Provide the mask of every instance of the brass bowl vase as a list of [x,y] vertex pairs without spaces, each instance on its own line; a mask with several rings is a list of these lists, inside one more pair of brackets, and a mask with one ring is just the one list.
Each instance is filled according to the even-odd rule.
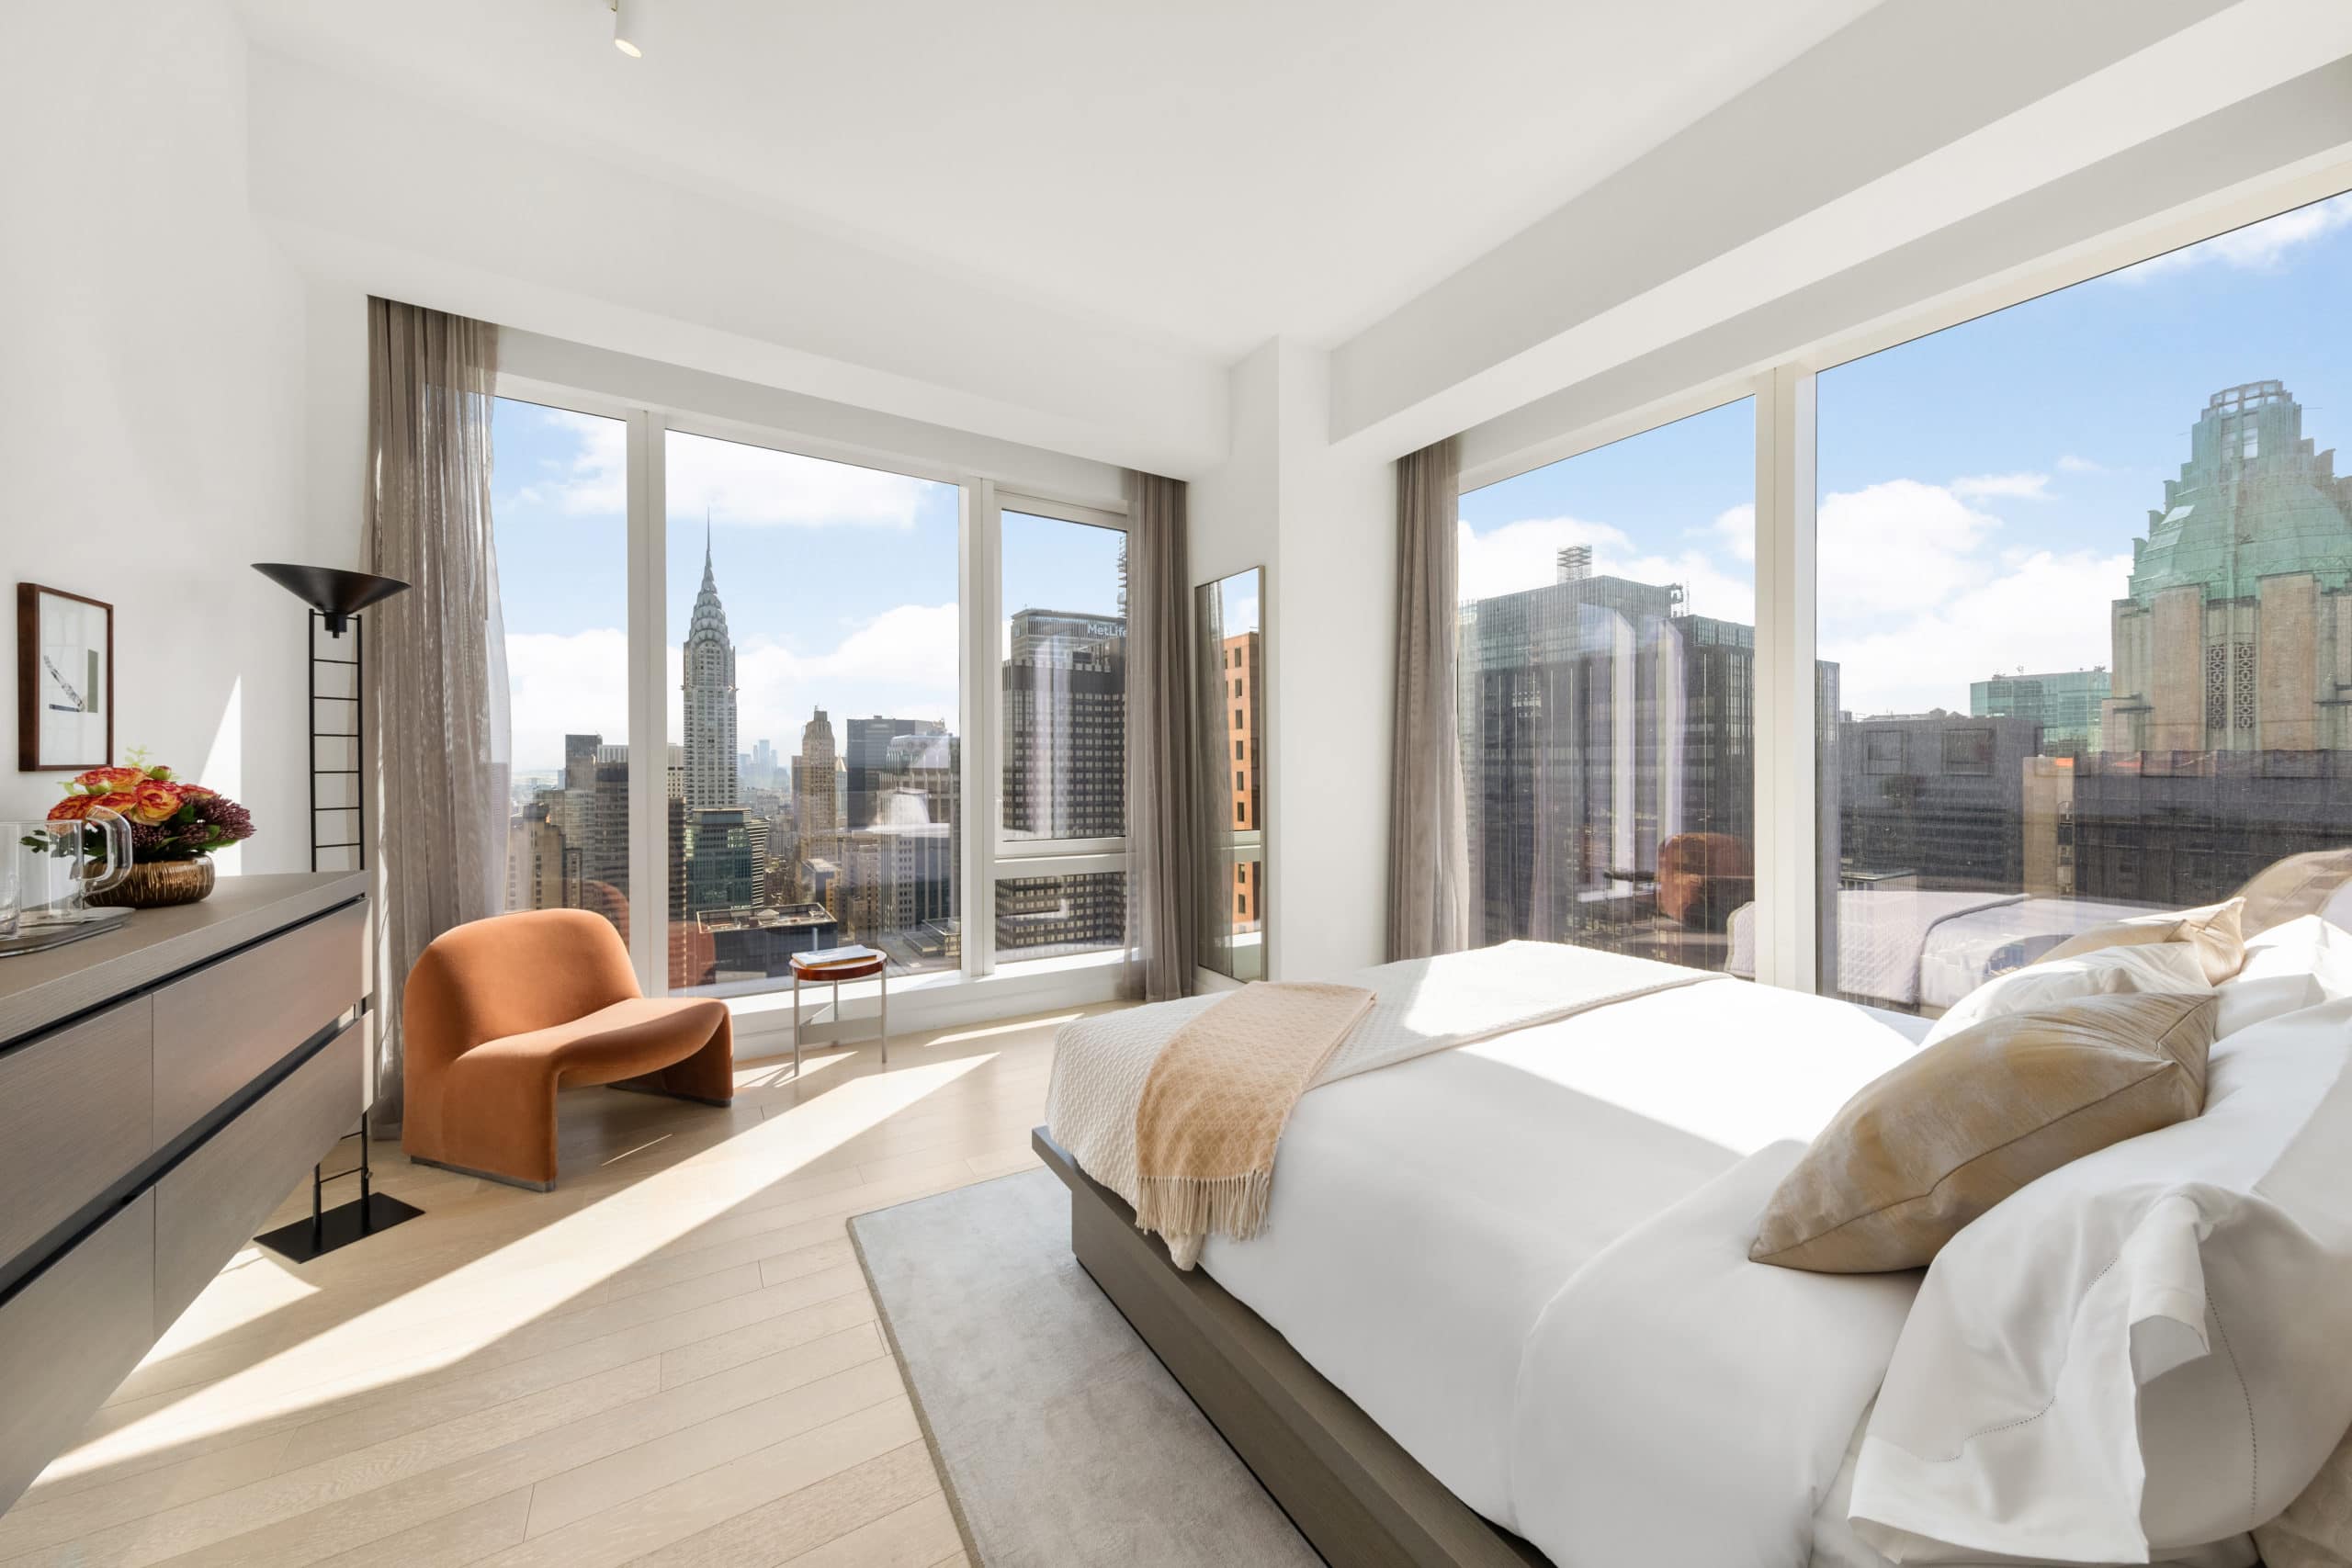
[[91,906],[153,908],[200,902],[213,891],[216,878],[213,863],[209,855],[187,860],[160,861],[135,863],[121,882],[105,891],[89,895],[85,901]]

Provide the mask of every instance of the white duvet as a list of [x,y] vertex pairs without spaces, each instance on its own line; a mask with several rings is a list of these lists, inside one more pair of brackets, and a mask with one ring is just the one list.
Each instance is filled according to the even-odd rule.
[[1211,1237],[1200,1262],[1472,1508],[1528,1540],[1561,1568],[1885,1568],[1844,1523],[1854,1443],[1918,1283],[1917,1274],[1838,1278],[1747,1263],[1755,1217],[1788,1164],[1853,1091],[1913,1052],[1926,1021],[1770,987],[1717,980],[1637,998],[1317,1089],[1302,1099],[1282,1142],[1268,1232],[1248,1243]]
[[[1724,1423],[1720,1389],[1744,1365],[1773,1376],[1750,1325],[1687,1334],[1671,1367],[1630,1382],[1631,1404],[1558,1420],[1567,1392],[1546,1390],[1611,1290],[1631,1290],[1625,1316],[1654,1314],[1642,1248],[1621,1248],[1574,1293],[1562,1294],[1579,1271],[1640,1226],[1671,1250],[1662,1214],[1766,1147],[1811,1136],[1854,1089],[1905,1056],[1925,1023],[1779,990],[1719,980],[1646,996],[1320,1088],[1303,1098],[1283,1139],[1268,1233],[1247,1244],[1212,1237],[1201,1266],[1266,1320],[1471,1507],[1530,1540],[1560,1565],[1624,1562],[1620,1530],[1646,1527],[1645,1562],[1723,1564],[1749,1558],[1660,1554],[1660,1522],[1690,1515],[1690,1465],[1647,1469],[1648,1493],[1619,1491],[1616,1511],[1568,1508],[1588,1447],[1607,1445],[1611,1426],[1642,1422],[1672,1447],[1664,1421],[1687,1424],[1693,1444]],[[1776,1456],[1756,1483],[1800,1507],[1796,1537],[1830,1486],[1884,1359],[1877,1348],[1859,1346],[1858,1395],[1817,1408],[1819,1473],[1791,1477]],[[1868,1285],[1747,1265],[1793,1337],[1812,1312],[1803,1298],[1907,1300],[1912,1276]],[[1785,1400],[1755,1436],[1774,1456],[1788,1452]],[[1682,1294],[1700,1311],[1715,1282],[1696,1280]],[[1806,1564],[1801,1539],[1792,1556],[1751,1560]],[[1778,1357],[1792,1385],[1806,1376]]]

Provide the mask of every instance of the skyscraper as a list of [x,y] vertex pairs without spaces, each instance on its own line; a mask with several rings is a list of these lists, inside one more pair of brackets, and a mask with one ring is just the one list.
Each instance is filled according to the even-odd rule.
[[938,720],[901,719],[878,716],[845,720],[844,752],[847,815],[842,825],[845,829],[861,829],[889,819],[877,795],[894,740],[903,737],[939,736],[946,734],[946,724]]
[[[1125,832],[1125,622],[1123,618],[1023,608],[1012,615],[1003,681],[1002,828],[1009,837],[1077,839],[1115,836]],[[1041,954],[1119,944],[1125,940],[1125,879],[1123,873],[1084,873],[1066,875],[1003,878],[996,886],[996,944],[1000,952]]]
[[2099,750],[2102,725],[2101,709],[2111,690],[2109,672],[2102,667],[2089,670],[1996,676],[1971,683],[1970,712],[1973,716],[2022,717],[2041,725],[2041,753],[2048,757],[2073,756]]
[[797,820],[804,854],[816,855],[824,852],[815,847],[816,840],[830,838],[840,830],[836,789],[837,755],[833,730],[824,708],[817,707],[804,728],[800,752],[796,763],[794,783]]
[[705,570],[683,651],[684,746],[685,765],[684,799],[689,810],[738,804],[737,702],[735,655],[717,588],[707,535]]
[[2302,408],[2278,379],[2234,386],[2212,394],[2191,433],[2189,458],[2165,486],[2164,507],[2149,511],[2146,537],[2135,540],[2129,594],[2112,604],[2113,689],[2104,711],[2105,751],[2315,751],[2352,748],[2341,691],[2352,679],[2352,478],[2335,474],[2332,451],[2319,453],[2302,433]]

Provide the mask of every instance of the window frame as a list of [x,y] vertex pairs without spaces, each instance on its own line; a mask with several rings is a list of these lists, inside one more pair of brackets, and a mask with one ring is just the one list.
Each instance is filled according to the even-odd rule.
[[[2188,211],[2120,228],[2095,241],[1900,307],[1769,359],[1580,423],[1533,431],[1514,412],[1464,433],[1458,494],[1465,494],[1752,396],[1755,400],[1754,581],[1756,599],[1755,774],[1756,981],[1808,992],[1820,991],[1821,903],[1815,666],[1818,651],[1817,378],[1821,373],[2335,197],[2352,195],[2352,163],[2337,161],[2317,169],[2276,172]],[[1480,434],[1492,433],[1495,444],[1481,450]]]
[[[995,885],[1001,879],[1129,872],[1131,864],[1129,836],[1011,840],[1003,837],[1001,797],[1005,741],[1001,633],[1006,619],[1002,573],[1003,515],[1008,512],[1121,533],[1132,561],[1135,540],[1130,521],[1124,512],[989,485],[977,511],[978,526],[967,530],[967,550],[975,569],[967,573],[967,619],[978,636],[967,637],[967,662],[975,647],[985,649],[985,677],[966,682],[968,706],[977,699],[974,718],[983,727],[986,785],[976,795],[967,777],[966,800],[984,815],[967,816],[967,852],[978,851],[977,873],[963,893],[964,953],[967,972],[981,977],[999,972],[995,942]],[[1069,962],[1069,955],[1012,963],[1005,968]],[[971,591],[985,586],[985,606],[975,603]],[[982,824],[979,832],[967,829],[973,821]]]
[[[1001,513],[1008,510],[1116,530],[1133,539],[1124,499],[1057,495],[1050,485],[1023,484],[1000,490],[999,478],[909,453],[816,436],[772,424],[674,408],[502,369],[492,390],[494,397],[622,422],[627,429],[626,524],[629,733],[633,748],[628,798],[631,887],[664,889],[660,919],[632,919],[628,942],[632,965],[647,996],[667,995],[669,852],[665,768],[639,766],[655,740],[639,748],[636,737],[655,737],[666,748],[669,725],[666,443],[672,432],[956,486],[959,496],[959,662],[956,719],[963,746],[958,808],[966,819],[958,895],[962,957],[956,968],[893,978],[893,992],[922,991],[1028,975],[1062,988],[1043,1003],[1109,995],[1108,981],[1088,977],[1125,959],[1125,948],[996,964],[993,888],[996,878],[1128,870],[1128,838],[1001,842],[1001,692],[998,627],[1001,619]],[[792,987],[773,978],[719,993],[742,1014],[738,1029],[779,1009]],[[858,1000],[875,990],[871,981],[843,985],[844,999]],[[756,1027],[744,1044],[773,1030]]]

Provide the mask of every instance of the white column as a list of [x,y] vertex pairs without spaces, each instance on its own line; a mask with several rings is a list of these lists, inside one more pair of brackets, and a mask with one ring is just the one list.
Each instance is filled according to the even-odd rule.
[[669,876],[666,795],[667,705],[664,425],[657,415],[640,409],[628,415],[628,617],[630,651],[628,703],[629,949],[641,985],[649,996],[662,996],[667,988]]

